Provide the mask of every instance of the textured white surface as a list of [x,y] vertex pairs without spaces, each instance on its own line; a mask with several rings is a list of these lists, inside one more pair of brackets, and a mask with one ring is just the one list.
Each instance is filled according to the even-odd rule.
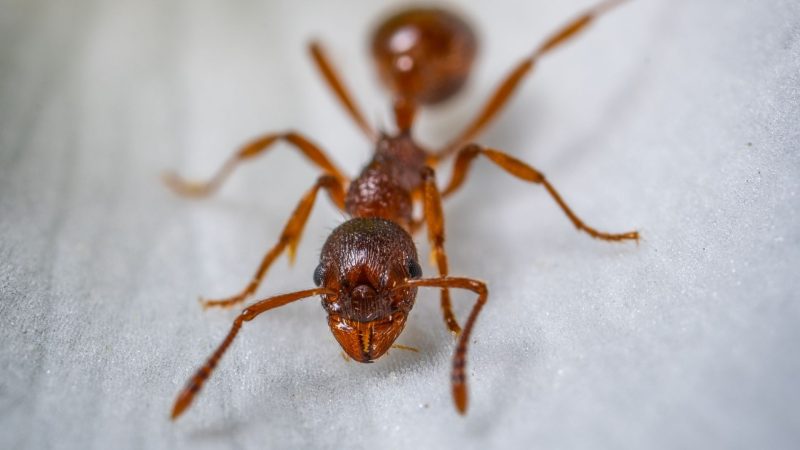
[[[169,167],[199,178],[210,173],[239,143],[263,131],[295,128],[323,144],[352,175],[371,151],[314,74],[303,46],[312,35],[323,38],[369,115],[387,122],[387,100],[375,83],[364,46],[369,27],[394,1],[319,2],[45,2],[4,0],[0,24],[0,448],[344,448],[790,448],[800,440],[799,377],[800,155],[800,7],[796,1],[634,1],[600,21],[577,41],[545,60],[482,142],[505,149],[542,169],[588,223],[609,231],[643,230],[641,245],[610,245],[576,233],[542,189],[512,180],[484,162],[477,165],[469,185],[446,206],[451,273],[482,278],[490,284],[491,300],[477,326],[469,367],[472,403],[466,419],[453,413],[448,383],[452,342],[440,321],[436,292],[422,292],[400,343],[420,348],[421,354],[395,351],[372,366],[343,361],[316,299],[288,306],[248,324],[191,410],[175,425],[166,419],[176,392],[226,332],[235,312],[200,311],[196,295],[223,296],[242,287],[315,172],[285,146],[241,169],[215,198],[197,203],[174,197],[159,183],[158,174]],[[591,2],[498,1],[461,5],[482,34],[482,57],[463,98],[422,117],[421,138],[441,143],[470,116],[502,74],[548,32]],[[282,259],[271,272],[260,296],[310,287],[318,251],[328,231],[343,219],[324,199],[312,217],[293,270]],[[457,312],[464,318],[473,297],[457,296]]]

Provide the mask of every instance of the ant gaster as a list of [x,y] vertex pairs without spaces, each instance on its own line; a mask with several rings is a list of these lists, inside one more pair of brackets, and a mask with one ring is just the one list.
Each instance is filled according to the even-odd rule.
[[[599,239],[611,241],[639,240],[637,231],[618,234],[604,233],[586,225],[573,213],[544,175],[534,168],[498,150],[471,143],[473,139],[493,120],[540,57],[569,40],[596,18],[622,0],[606,0],[561,27],[509,73],[471,123],[443,148],[432,152],[416,142],[411,133],[417,108],[441,102],[457,93],[468,78],[477,47],[476,37],[467,23],[454,14],[441,9],[415,8],[399,12],[385,20],[373,33],[371,49],[380,79],[392,94],[396,134],[376,133],[365,119],[318,42],[309,45],[313,61],[345,110],[375,146],[374,157],[352,182],[330,160],[326,153],[304,136],[294,132],[265,134],[244,146],[206,183],[190,183],[171,173],[165,180],[177,193],[200,197],[214,192],[238,163],[262,154],[280,140],[290,144],[322,170],[322,175],[302,198],[282,231],[277,244],[265,255],[251,282],[237,295],[224,299],[203,301],[205,307],[231,307],[253,295],[273,261],[287,249],[291,261],[319,190],[325,190],[335,205],[351,217],[332,232],[322,248],[320,262],[313,275],[316,288],[276,296],[251,304],[235,319],[228,335],[200,369],[192,376],[173,406],[172,419],[178,417],[190,404],[244,324],[264,312],[304,298],[320,295],[333,335],[350,358],[360,362],[371,362],[387,352],[403,329],[419,287],[439,288],[445,324],[457,339],[451,374],[452,393],[457,412],[467,412],[466,357],[471,331],[488,295],[484,282],[468,278],[450,277],[444,245],[445,237],[441,198],[450,196],[461,186],[474,159],[481,155],[518,179],[543,186],[577,229]],[[439,277],[422,278],[417,252],[411,236],[424,224]],[[478,296],[462,330],[451,310],[450,289],[468,289]],[[437,187],[434,167],[456,153],[452,177],[442,191]],[[413,217],[414,202],[422,202],[421,218]]]

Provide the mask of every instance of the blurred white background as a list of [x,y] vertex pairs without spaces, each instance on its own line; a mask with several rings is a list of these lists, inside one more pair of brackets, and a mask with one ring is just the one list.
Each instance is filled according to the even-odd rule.
[[[264,131],[297,129],[323,145],[348,172],[355,175],[372,151],[315,74],[304,47],[312,36],[323,40],[370,119],[388,125],[388,98],[378,87],[366,49],[371,26],[401,1],[59,2],[1,0],[0,31],[0,447],[5,448],[792,448],[800,438],[798,341],[800,132],[800,5],[794,0],[632,1],[596,23],[577,40],[545,59],[481,142],[501,148],[541,169],[587,223],[608,231],[642,230],[641,245],[600,243],[576,231],[541,188],[517,182],[486,163],[478,163],[467,186],[446,207],[451,273],[487,280],[492,298],[477,326],[470,356],[471,410],[465,419],[454,413],[448,383],[453,342],[440,320],[437,292],[422,292],[400,343],[420,348],[420,354],[394,351],[371,366],[343,361],[317,299],[291,305],[249,322],[194,405],[176,424],[167,421],[174,395],[227,331],[235,311],[201,311],[196,296],[225,296],[241,288],[279,232],[297,200],[315,179],[315,170],[284,145],[240,169],[214,198],[198,202],[177,198],[161,185],[158,174],[169,168],[199,179],[211,173],[239,144]],[[422,116],[418,136],[428,144],[442,143],[470,118],[500,77],[552,30],[593,2],[573,0],[475,2],[451,5],[473,21],[483,44],[475,73],[462,97]],[[292,269],[281,259],[271,271],[258,297],[310,287],[318,252],[328,232],[344,219],[321,197]],[[473,297],[457,296],[457,313],[464,318]],[[429,250],[422,234],[416,238],[424,255]]]

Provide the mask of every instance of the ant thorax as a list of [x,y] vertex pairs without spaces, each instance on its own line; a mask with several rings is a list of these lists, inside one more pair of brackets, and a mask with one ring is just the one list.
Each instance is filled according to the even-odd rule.
[[364,168],[358,178],[351,182],[346,197],[346,210],[353,217],[378,217],[393,221],[408,229],[412,219],[413,203],[412,193],[421,187],[426,158],[426,152],[418,146],[408,134],[401,134],[396,136],[381,136],[377,143],[374,157]]

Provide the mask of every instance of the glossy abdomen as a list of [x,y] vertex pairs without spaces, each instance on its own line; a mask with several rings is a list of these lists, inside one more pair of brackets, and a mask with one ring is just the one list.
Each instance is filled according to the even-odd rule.
[[372,51],[380,77],[386,86],[397,96],[425,104],[434,104],[449,98],[459,91],[467,79],[477,50],[477,39],[468,23],[457,15],[442,9],[412,7],[390,16],[374,31],[372,39]]

